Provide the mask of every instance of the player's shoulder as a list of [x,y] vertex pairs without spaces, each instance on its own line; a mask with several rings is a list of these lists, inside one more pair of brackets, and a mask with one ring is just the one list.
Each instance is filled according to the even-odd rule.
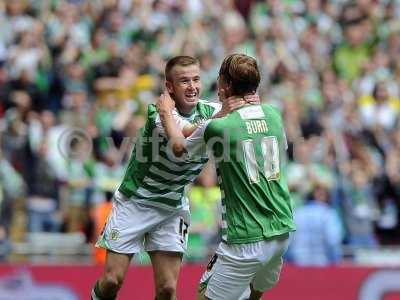
[[198,105],[201,107],[203,107],[215,110],[220,110],[222,106],[222,104],[217,102],[211,101],[200,99],[199,98]]
[[272,111],[272,112],[280,114],[281,113],[279,108],[276,105],[267,103],[262,103],[261,105],[264,110]]
[[228,122],[229,120],[228,116],[223,116],[225,117],[210,119],[206,120],[205,125],[204,123],[205,128],[205,132],[206,131],[209,133],[215,133],[219,132],[228,126],[227,120]]
[[157,113],[157,108],[155,104],[149,104],[147,108],[147,111],[148,115],[153,115],[151,114]]
[[147,108],[147,118],[146,122],[149,126],[150,124],[154,125],[156,125],[155,124],[157,120],[158,115],[159,115],[155,104],[149,104]]
[[203,99],[199,99],[198,103],[201,103],[203,105],[208,105],[214,107],[221,107],[221,103],[216,101],[212,101]]
[[230,114],[230,115],[232,119],[237,118],[239,115],[242,120],[250,119],[261,119],[266,118],[271,119],[280,118],[281,114],[279,109],[277,107],[270,104],[262,103],[263,104],[247,105],[246,105],[242,107],[237,110],[237,114]]
[[221,128],[223,128],[221,121],[221,118],[216,118],[218,119],[210,119],[206,121],[203,125],[203,129],[205,141],[207,142],[211,137],[219,135],[220,131],[221,133]]
[[267,115],[273,115],[271,116],[276,117],[280,119],[282,118],[282,114],[280,109],[275,105],[271,104],[264,103],[263,102],[262,107],[265,113],[269,114]]

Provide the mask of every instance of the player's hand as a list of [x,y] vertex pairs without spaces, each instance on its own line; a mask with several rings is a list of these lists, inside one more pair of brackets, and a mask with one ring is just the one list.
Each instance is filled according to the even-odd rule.
[[160,114],[171,113],[172,111],[175,107],[175,103],[174,101],[169,94],[167,90],[165,90],[160,96],[156,104],[157,110]]
[[221,110],[219,115],[220,117],[224,116],[241,107],[246,104],[246,100],[245,102],[244,98],[237,96],[232,96],[227,98],[223,101]]
[[261,101],[260,98],[258,94],[250,94],[252,95],[248,95],[244,96],[244,101],[245,99],[246,103],[254,105],[255,104],[260,104]]

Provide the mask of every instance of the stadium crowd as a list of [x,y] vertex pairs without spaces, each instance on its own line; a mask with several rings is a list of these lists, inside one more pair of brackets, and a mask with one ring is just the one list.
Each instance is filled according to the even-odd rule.
[[[0,229],[0,248],[10,249],[10,243],[24,239],[24,232],[83,232],[91,243],[102,228],[112,194],[121,179],[135,136],[145,122],[147,104],[155,102],[163,87],[165,61],[172,56],[183,54],[195,56],[200,60],[202,72],[202,98],[217,101],[216,84],[218,67],[226,54],[240,52],[256,57],[262,72],[262,81],[258,92],[262,100],[278,106],[283,113],[289,146],[288,179],[295,204],[295,219],[298,227],[287,258],[299,264],[327,264],[341,261],[341,246],[374,248],[383,245],[400,244],[400,90],[400,1],[359,0],[355,1],[333,0],[267,0],[263,1],[241,0],[103,0],[46,0],[1,0],[0,5],[0,122],[1,142],[0,165],[1,216]],[[218,240],[218,201],[220,197],[212,167],[208,167],[190,190],[192,221],[188,258],[192,260],[204,260]]]

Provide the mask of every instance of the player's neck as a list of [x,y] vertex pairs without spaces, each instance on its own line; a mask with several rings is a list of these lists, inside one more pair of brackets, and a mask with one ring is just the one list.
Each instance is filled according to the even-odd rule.
[[177,107],[177,109],[180,115],[184,117],[189,117],[195,112],[195,108],[196,106],[192,107],[189,107],[185,108],[181,107]]

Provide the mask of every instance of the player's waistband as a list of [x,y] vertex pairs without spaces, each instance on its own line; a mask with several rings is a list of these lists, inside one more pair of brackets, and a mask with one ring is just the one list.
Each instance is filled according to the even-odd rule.
[[185,200],[181,202],[181,205],[177,206],[172,206],[158,202],[150,200],[144,199],[139,198],[134,196],[128,197],[120,191],[116,190],[114,194],[114,198],[118,201],[124,202],[129,201],[135,201],[135,203],[137,203],[141,205],[155,207],[155,208],[159,208],[171,211],[184,210],[190,212],[188,200],[185,195]]
[[223,239],[220,241],[224,244],[230,245],[233,244],[247,244],[256,243],[262,241],[283,240],[288,239],[290,236],[290,232],[285,232],[287,233],[280,234],[266,238],[261,238],[258,240],[252,241],[247,243],[241,242],[234,243],[230,243]]

